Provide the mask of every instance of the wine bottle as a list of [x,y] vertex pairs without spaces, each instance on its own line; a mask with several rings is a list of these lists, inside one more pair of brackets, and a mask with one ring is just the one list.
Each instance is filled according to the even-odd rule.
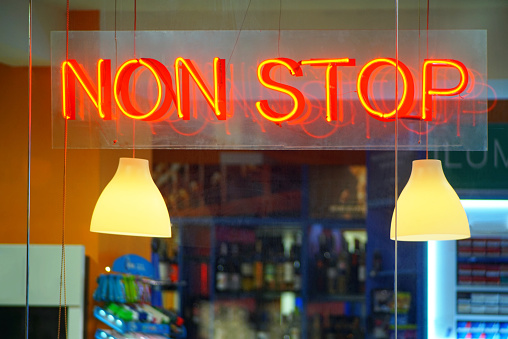
[[220,243],[220,250],[219,255],[217,259],[216,270],[216,290],[219,292],[224,292],[228,291],[229,275],[227,262],[228,248],[226,243]]
[[338,268],[337,289],[338,294],[342,294],[343,295],[348,293],[349,278],[350,272],[350,258],[347,240],[342,236],[341,246],[338,258],[337,267]]
[[240,267],[239,246],[236,242],[231,245],[231,258],[229,261],[229,268],[230,266],[229,273],[229,290],[232,292],[239,292],[241,288],[241,276]]
[[253,255],[252,246],[244,245],[243,248],[244,249],[242,259],[241,266],[240,271],[241,269],[241,283],[242,291],[249,292],[254,288],[254,270]]
[[263,249],[262,242],[260,239],[256,240],[255,248],[254,263],[254,289],[259,291],[263,289],[264,275],[264,268],[262,251]]

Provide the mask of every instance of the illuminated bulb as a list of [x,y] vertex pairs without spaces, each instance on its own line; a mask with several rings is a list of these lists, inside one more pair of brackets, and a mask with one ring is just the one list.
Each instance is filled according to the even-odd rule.
[[171,237],[171,227],[169,215],[165,202],[159,190],[156,186],[150,174],[148,160],[132,158],[120,158],[118,169],[113,177],[100,196],[95,207],[92,217],[90,231],[94,232],[124,235],[154,237]]
[[108,272],[112,271],[111,270],[111,269],[108,265],[106,268],[105,266],[105,271]]
[[[426,160],[414,160],[410,179],[401,194],[397,202],[397,240],[406,241],[447,240],[470,238],[470,233],[468,219],[459,198],[444,175],[440,160]],[[395,240],[395,211],[394,211],[391,224],[390,238]]]

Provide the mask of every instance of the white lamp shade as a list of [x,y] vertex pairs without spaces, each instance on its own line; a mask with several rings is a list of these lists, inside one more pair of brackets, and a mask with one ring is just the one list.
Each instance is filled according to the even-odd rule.
[[[447,240],[470,238],[470,231],[467,216],[458,196],[445,177],[440,160],[414,160],[411,175],[397,202],[397,240],[406,241]],[[395,211],[394,211],[391,224],[390,238],[395,240]]]
[[120,158],[118,169],[112,179],[101,194],[95,207],[92,217],[90,230],[93,232],[124,235],[155,237],[171,237],[171,225],[168,210],[162,195],[151,177],[148,160],[132,158]]

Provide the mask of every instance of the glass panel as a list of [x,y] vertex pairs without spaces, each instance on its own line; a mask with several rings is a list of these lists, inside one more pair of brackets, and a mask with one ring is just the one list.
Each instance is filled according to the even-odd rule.
[[[136,31],[136,50],[134,54],[134,32],[122,32],[112,32],[71,32],[69,36],[69,59],[75,59],[89,76],[91,83],[97,85],[97,63],[100,58],[111,60],[112,73],[105,76],[114,85],[114,73],[127,61],[135,57],[156,59],[173,75],[164,75],[167,85],[158,85],[153,74],[141,71],[134,73],[118,108],[112,95],[113,119],[104,121],[81,86],[76,83],[75,120],[68,120],[70,148],[131,148],[134,144],[138,148],[269,149],[394,149],[394,121],[380,121],[375,113],[368,114],[365,103],[360,102],[357,84],[360,73],[367,80],[362,90],[368,98],[370,110],[387,113],[394,109],[395,85],[394,72],[385,66],[375,67],[370,75],[361,71],[372,59],[394,57],[394,33],[390,31],[325,31],[247,31],[242,31],[236,45],[237,31]],[[428,36],[417,31],[401,31],[399,59],[408,69],[403,78],[399,76],[399,96],[406,98],[400,109],[408,114],[399,128],[399,148],[415,150],[421,149],[484,150],[487,120],[486,31],[459,31],[431,31]],[[213,57],[226,59],[226,84],[227,120],[218,120],[200,90],[194,84],[190,96],[189,120],[179,119],[175,105],[175,96],[179,94],[174,65],[178,57],[189,58],[213,93]],[[331,76],[338,78],[330,86],[333,90],[328,102],[325,89],[326,67],[301,65],[302,76],[291,76],[289,71],[272,70],[272,78],[302,93],[301,103],[306,108],[286,122],[279,119],[293,111],[299,112],[288,95],[262,87],[256,70],[261,62],[279,56],[298,62],[302,60],[340,58],[355,59],[356,65],[339,65]],[[422,67],[424,59],[454,59],[463,63],[467,69],[469,81],[462,94],[453,96],[431,95],[426,98],[433,111],[433,121],[426,124],[415,118],[422,115]],[[63,129],[61,64],[65,61],[65,33],[55,31],[52,35],[52,89],[53,141],[54,147],[61,147]],[[426,76],[434,79],[426,84],[434,89],[451,89],[461,82],[460,73],[456,67],[433,66],[433,70]],[[166,103],[170,106],[154,121],[135,121],[120,112],[129,101],[135,110],[146,113]],[[259,99],[266,99],[274,112],[261,115],[255,104]],[[157,96],[158,87],[166,94]],[[410,86],[414,86],[414,96],[410,94]],[[217,100],[218,94],[209,94]],[[424,48],[428,37],[428,50]],[[331,103],[338,96],[337,104]]]

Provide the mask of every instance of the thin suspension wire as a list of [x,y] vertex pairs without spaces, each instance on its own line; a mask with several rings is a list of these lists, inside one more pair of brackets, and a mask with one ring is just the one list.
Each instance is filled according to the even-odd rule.
[[230,68],[229,67],[232,56],[235,50],[241,33],[244,26],[244,25],[251,3],[252,0],[249,0],[249,2],[243,18],[240,28],[238,33],[232,50],[227,63],[226,69]]
[[[134,0],[134,47],[133,45],[134,51],[134,58],[136,58],[136,40],[137,20],[137,0]],[[135,154],[136,150],[135,141],[136,129],[135,120],[134,118],[132,123],[133,131],[133,150],[132,157],[135,158]]]
[[280,47],[281,29],[281,23],[282,5],[282,0],[279,0],[279,12],[278,29],[278,56],[280,59]]
[[[420,4],[420,0],[418,0],[418,73],[421,74],[420,71],[420,64],[421,46],[420,47],[421,40],[421,23]],[[418,142],[419,146],[421,144],[422,134],[422,122],[423,121],[419,120],[419,137]]]
[[[115,50],[115,69],[117,68],[118,62],[117,33],[117,0],[115,0],[114,3],[114,30]],[[115,138],[114,142],[115,144],[118,140],[119,120],[117,117],[116,113],[117,113],[116,109],[117,105],[114,105],[115,115],[115,122],[116,126],[115,133]]]
[[[427,8],[426,29],[426,57],[428,60],[429,56],[429,28],[430,0],[427,0]],[[426,121],[426,159],[430,158],[429,157],[429,123],[430,122]],[[433,112],[429,112],[430,115]],[[422,109],[424,109],[423,106]]]
[[[65,120],[64,135],[64,148],[63,171],[63,182],[62,217],[61,246],[61,267],[60,278],[59,301],[58,328],[57,338],[60,339],[61,329],[62,298],[62,290],[63,288],[64,306],[64,314],[65,332],[66,338],[68,338],[67,313],[66,288],[66,268],[65,233],[66,205],[67,177],[67,157],[68,135],[68,120],[66,116]],[[69,25],[70,5],[69,0],[67,0],[66,5],[66,60],[69,60]]]
[[399,1],[395,0],[396,16],[395,43],[396,68],[395,71],[395,103],[396,109],[395,115],[396,119],[395,124],[395,213],[395,221],[394,225],[395,229],[395,235],[394,250],[395,254],[394,281],[394,293],[395,327],[395,339],[397,339],[398,333],[398,307],[397,303],[398,289],[398,240],[397,236],[398,216],[397,206],[398,194],[398,118],[398,77],[399,55]]
[[30,238],[31,194],[31,166],[32,132],[32,1],[28,0],[28,20],[29,30],[28,34],[29,52],[28,87],[28,150],[27,155],[28,159],[27,178],[27,226],[26,249],[26,281],[25,283],[26,293],[25,324],[25,339],[28,339],[29,335],[29,288],[30,246]]

